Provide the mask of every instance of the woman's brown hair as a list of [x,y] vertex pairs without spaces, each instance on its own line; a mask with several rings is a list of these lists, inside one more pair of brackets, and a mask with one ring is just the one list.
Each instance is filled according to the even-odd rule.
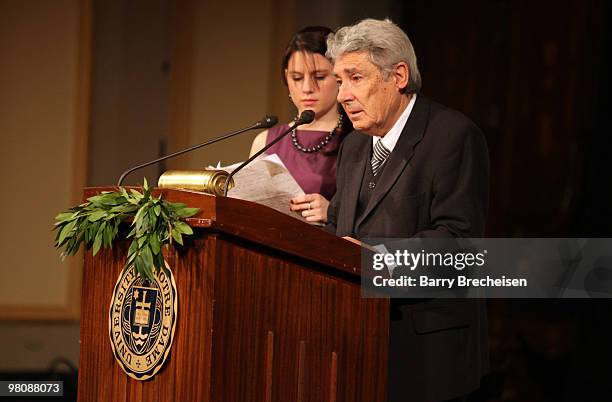
[[[283,82],[287,85],[285,71],[288,67],[289,61],[294,52],[307,52],[324,56],[327,50],[327,36],[333,32],[330,28],[322,26],[310,26],[302,29],[293,36],[286,47],[282,61],[281,70]],[[342,124],[337,133],[341,140],[331,149],[326,149],[325,154],[331,154],[337,153],[339,145],[344,136],[353,130],[352,124],[341,105],[338,105],[338,110],[342,118]]]

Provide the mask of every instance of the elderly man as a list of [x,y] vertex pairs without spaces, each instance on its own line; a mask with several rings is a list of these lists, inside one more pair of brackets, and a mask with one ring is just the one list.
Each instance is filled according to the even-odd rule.
[[[418,92],[422,84],[412,44],[406,34],[391,21],[366,19],[355,25],[344,27],[328,37],[328,56],[334,64],[334,73],[339,85],[338,100],[346,111],[356,130],[345,139],[338,158],[336,194],[330,203],[327,228],[340,236],[359,239],[370,237],[479,237],[483,236],[488,198],[488,150],[481,131],[465,116],[429,100]],[[480,379],[489,367],[486,340],[486,317],[483,303],[475,300],[412,300],[392,301],[388,388],[389,401],[433,401],[458,400],[479,386]]]

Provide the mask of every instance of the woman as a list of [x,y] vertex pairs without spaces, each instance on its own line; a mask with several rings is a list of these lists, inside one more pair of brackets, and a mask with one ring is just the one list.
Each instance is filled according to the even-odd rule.
[[[332,65],[325,57],[327,35],[333,31],[327,27],[307,27],[296,33],[287,46],[282,63],[283,71],[283,80],[289,91],[289,97],[297,109],[297,115],[308,109],[315,111],[315,119],[312,123],[302,126],[284,138],[268,150],[268,154],[277,154],[306,194],[292,199],[290,207],[292,211],[299,213],[308,221],[314,223],[325,223],[327,219],[327,208],[330,200],[336,190],[336,162],[337,152],[344,135],[352,130],[352,125],[337,102],[338,86],[332,72]],[[261,133],[255,138],[251,150],[251,156],[288,129],[288,124],[281,124]]]

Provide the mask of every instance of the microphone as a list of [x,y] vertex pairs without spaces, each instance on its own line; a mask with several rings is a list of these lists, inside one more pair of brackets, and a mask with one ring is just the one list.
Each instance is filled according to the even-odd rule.
[[295,123],[293,127],[294,128],[300,125],[311,123],[313,120],[314,122],[315,115],[314,111],[310,110],[304,110],[300,115]]
[[225,182],[224,191],[224,196],[227,197],[227,193],[229,189],[228,183],[230,183],[234,175],[243,168],[287,135],[300,125],[311,123],[315,117],[315,113],[311,110],[304,110],[300,115],[286,131],[268,144],[259,151],[253,155],[245,161],[232,172],[227,178]]
[[278,117],[268,115],[261,120],[248,127],[237,130],[223,135],[200,144],[192,146],[186,149],[167,155],[131,168],[122,173],[118,181],[117,186],[121,186],[122,183],[126,176],[134,171],[183,154],[215,143],[253,129],[266,129],[276,125],[278,121]]

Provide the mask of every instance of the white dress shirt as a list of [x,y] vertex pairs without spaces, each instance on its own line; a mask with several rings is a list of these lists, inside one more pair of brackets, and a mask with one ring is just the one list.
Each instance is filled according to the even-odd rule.
[[415,103],[417,95],[418,94],[414,93],[411,98],[409,103],[389,132],[382,137],[372,136],[372,146],[380,139],[385,147],[391,152],[392,152],[397,142],[410,115]]

